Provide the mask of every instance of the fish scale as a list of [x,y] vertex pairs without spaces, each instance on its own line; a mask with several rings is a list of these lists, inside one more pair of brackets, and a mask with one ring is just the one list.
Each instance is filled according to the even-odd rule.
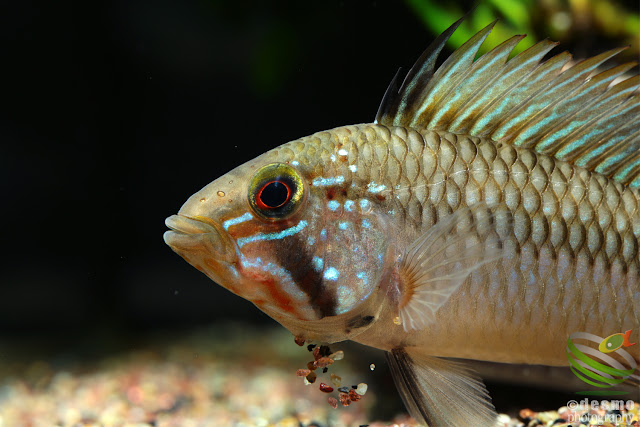
[[[323,177],[348,176],[344,188],[359,189],[352,197],[368,199],[408,228],[403,235],[409,241],[436,223],[438,218],[466,205],[466,200],[487,202],[488,207],[508,207],[507,211],[513,219],[513,232],[501,236],[512,253],[525,255],[501,262],[502,275],[488,279],[485,271],[477,271],[478,279],[471,278],[463,294],[486,296],[477,305],[494,303],[514,309],[502,312],[494,308],[487,311],[487,322],[494,324],[495,329],[484,332],[493,338],[484,349],[473,347],[474,358],[495,360],[496,340],[510,344],[513,333],[502,336],[503,324],[497,319],[513,322],[514,312],[524,313],[526,328],[553,323],[558,345],[550,345],[546,354],[533,342],[505,361],[561,365],[566,363],[563,342],[572,330],[589,330],[596,334],[611,330],[620,330],[625,322],[640,323],[639,311],[633,309],[634,291],[639,281],[640,257],[637,244],[640,237],[640,213],[638,209],[638,191],[621,185],[596,174],[547,156],[511,146],[496,148],[491,141],[435,131],[418,132],[410,129],[364,124],[342,128],[294,141],[292,145],[304,144],[316,150],[319,142],[328,153],[335,153],[347,145],[349,154],[345,161],[311,164]],[[454,322],[470,330],[479,319],[469,317],[469,323],[462,321],[464,301],[456,302],[461,308],[451,312],[452,322],[443,321],[444,328],[436,328],[420,340],[440,340]],[[413,164],[417,169],[402,168],[402,176],[388,172],[387,164],[405,164],[408,155],[427,160]],[[439,347],[439,356],[460,356],[459,342],[453,342],[450,349]],[[290,152],[285,145],[267,155],[280,161],[293,161],[284,152]],[[574,257],[583,268],[579,280],[572,271],[573,263],[564,266],[561,260]],[[374,195],[364,190],[371,181],[386,189]],[[620,300],[614,309],[607,297],[613,292]],[[354,163],[366,165],[353,174],[347,166]],[[573,304],[561,301],[568,294],[574,298]],[[613,265],[610,273],[598,265]],[[620,283],[620,289],[611,289],[610,283]],[[581,311],[572,311],[571,306],[582,307]],[[616,317],[607,316],[615,311]]]
[[396,385],[411,415],[432,426],[493,426],[496,414],[482,381],[462,364],[442,357],[562,366],[571,363],[572,369],[584,369],[574,358],[582,340],[616,336],[623,347],[612,353],[618,383],[631,378],[640,358],[640,345],[634,345],[640,326],[640,123],[640,77],[611,83],[634,65],[624,64],[599,73],[595,70],[620,49],[566,67],[571,55],[566,53],[541,61],[555,43],[543,41],[507,60],[521,36],[515,36],[473,62],[478,50],[493,24],[480,31],[435,70],[436,57],[460,22],[456,22],[431,44],[403,79],[399,72],[391,82],[373,123],[338,127],[289,142],[237,167],[194,194],[167,223],[166,242],[186,260],[222,286],[247,299],[291,331],[297,342],[308,340],[332,342],[350,339],[385,351]]

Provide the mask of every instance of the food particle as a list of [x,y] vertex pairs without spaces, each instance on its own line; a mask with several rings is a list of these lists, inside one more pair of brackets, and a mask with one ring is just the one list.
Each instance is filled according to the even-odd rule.
[[360,400],[363,397],[357,393],[355,389],[351,389],[348,393],[349,398],[352,402],[356,402]]
[[329,386],[328,385],[324,383],[320,383],[319,389],[323,392],[328,393],[330,393],[334,391],[333,387]]
[[320,347],[317,347],[313,349],[313,355],[315,360],[317,360],[321,357],[320,354]]
[[337,409],[338,403],[337,399],[333,397],[329,397],[328,400],[329,404],[335,409]]
[[370,370],[373,371],[375,370],[375,364],[371,363],[373,364],[370,364]]
[[337,375],[332,373],[330,377],[332,382],[334,386],[339,387],[341,386],[341,377]]
[[320,356],[322,357],[326,357],[330,355],[331,353],[331,351],[329,347],[325,345],[321,345],[323,346],[320,346]]
[[338,388],[338,391],[343,393],[347,393],[349,392],[349,388],[345,386],[343,386]]
[[295,343],[299,346],[303,346],[305,342],[305,339],[301,337],[295,337],[294,339]]
[[529,421],[534,418],[536,417],[537,413],[531,410],[532,409],[525,408],[527,409],[522,409],[519,413],[520,418],[524,421]]
[[341,360],[344,358],[344,352],[341,350],[329,355],[329,359],[330,358],[336,361]]
[[318,368],[323,368],[330,365],[334,363],[334,360],[329,358],[330,357],[322,357],[320,358],[314,362],[315,366],[320,367]]
[[315,373],[316,372],[311,372],[305,377],[309,383],[314,383],[317,377]]
[[316,366],[314,361],[310,361],[312,362],[308,362],[307,367],[308,369],[312,371],[317,369],[317,366]]
[[311,373],[311,370],[307,369],[298,369],[296,373],[297,376],[301,377],[305,377]]
[[307,350],[310,352],[312,352],[316,346],[316,344],[310,344],[307,346]]
[[350,406],[348,405],[352,402],[351,401],[348,394],[343,392],[341,392],[339,393],[339,397],[340,403],[344,406]]
[[357,386],[356,390],[355,388],[356,393],[360,395],[360,396],[364,396],[366,394],[368,387],[369,386],[365,383],[359,383]]

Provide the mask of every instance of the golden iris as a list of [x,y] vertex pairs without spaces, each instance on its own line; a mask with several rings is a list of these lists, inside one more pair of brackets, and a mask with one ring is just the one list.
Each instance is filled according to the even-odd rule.
[[250,181],[248,197],[249,202],[253,210],[262,217],[267,219],[276,220],[285,218],[293,214],[301,204],[304,186],[300,177],[296,171],[288,165],[279,163],[274,163],[265,166],[258,170]]

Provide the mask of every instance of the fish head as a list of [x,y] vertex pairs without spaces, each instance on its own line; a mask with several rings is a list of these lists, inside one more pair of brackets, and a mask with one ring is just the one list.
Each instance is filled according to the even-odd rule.
[[[380,293],[375,291],[388,269],[390,231],[369,200],[361,197],[346,164],[331,162],[332,151],[340,151],[333,142],[308,137],[281,146],[250,161],[215,180],[190,197],[177,214],[167,218],[166,225],[172,230],[165,233],[165,242],[188,262],[226,289],[252,302],[263,311],[289,329],[295,336],[330,342],[346,339],[365,330],[375,319],[379,304],[375,303]],[[326,156],[311,156],[309,151],[330,153]]]

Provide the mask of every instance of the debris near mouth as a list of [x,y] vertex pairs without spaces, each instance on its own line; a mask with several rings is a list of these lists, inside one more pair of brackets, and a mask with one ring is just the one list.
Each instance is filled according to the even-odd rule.
[[[368,414],[375,399],[342,411],[334,411],[326,400],[334,393],[330,380],[325,381],[324,393],[317,390],[320,380],[312,387],[306,387],[301,380],[291,376],[291,369],[304,362],[307,352],[299,353],[297,346],[291,344],[291,335],[284,329],[265,330],[242,325],[236,329],[226,324],[198,333],[169,339],[165,335],[140,346],[134,350],[124,350],[95,359],[81,356],[81,350],[64,356],[69,360],[61,365],[59,357],[19,357],[13,361],[0,354],[0,426],[112,427],[130,425],[138,427],[169,427],[207,425],[244,425],[274,427],[348,426],[369,424]],[[323,370],[322,366],[314,369],[301,369],[295,373],[305,379],[310,375]],[[346,375],[354,376],[349,361],[340,366]],[[320,365],[331,365],[326,359]]]
[[[318,375],[315,371],[320,368],[322,374],[326,374],[330,366],[336,362],[344,359],[344,351],[340,350],[333,353],[327,345],[318,346],[315,344],[308,344],[307,350],[312,353],[314,360],[307,363],[307,369],[298,369],[295,374],[300,377],[304,377],[304,384],[309,385],[315,383]],[[332,408],[337,409],[339,401],[345,407],[349,406],[351,403],[360,401],[365,394],[368,388],[367,383],[362,383],[349,389],[346,387],[340,387],[341,381],[341,377],[331,372],[329,379],[338,388],[337,397],[333,396],[328,399],[328,403]],[[334,387],[330,386],[322,381],[319,386],[319,390],[324,393],[330,393],[334,392]],[[304,341],[297,337],[294,340],[298,347],[304,345]]]
[[[325,376],[321,373],[323,368],[294,370],[309,360],[309,353],[292,344],[290,333],[279,328],[267,332],[263,329],[252,330],[245,325],[236,329],[225,324],[216,326],[206,331],[171,340],[166,335],[135,350],[129,350],[95,359],[76,357],[64,366],[56,357],[36,359],[31,355],[15,361],[3,359],[0,365],[0,426],[30,426],[47,425],[59,427],[105,427],[131,425],[138,427],[167,427],[209,425],[250,425],[270,427],[348,427],[366,425],[370,427],[419,427],[418,423],[399,407],[397,415],[383,421],[371,419],[372,408],[396,393],[391,386],[383,390],[374,380],[358,383],[351,379],[379,375],[383,369],[369,370],[370,360],[349,350],[346,357],[339,351],[318,350],[318,357],[328,357],[334,360]],[[565,407],[556,410],[538,412],[523,410],[511,416],[500,414],[497,427],[525,427],[536,426],[583,427],[595,424],[567,423],[569,415],[600,415],[604,413],[577,408],[571,412]],[[640,427],[638,412],[640,405],[636,402],[634,408],[609,414],[631,416],[629,425]],[[315,371],[318,377],[313,385],[305,386],[302,380]],[[616,425],[603,423],[607,427]]]

